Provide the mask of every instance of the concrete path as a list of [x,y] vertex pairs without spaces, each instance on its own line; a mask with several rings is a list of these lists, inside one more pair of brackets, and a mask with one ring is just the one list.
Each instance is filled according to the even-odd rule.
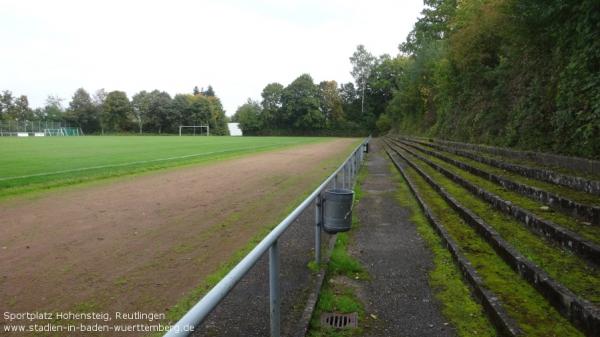
[[415,225],[409,221],[410,213],[409,209],[403,207],[395,200],[396,182],[392,179],[390,164],[380,142],[374,141],[371,145],[371,151],[366,162],[368,174],[362,186],[364,193],[356,210],[361,225],[353,235],[351,254],[357,258],[367,270],[371,280],[359,283],[358,293],[364,303],[368,315],[373,314],[377,317],[376,324],[367,330],[368,336],[410,336],[426,337],[454,336],[453,329],[442,316],[439,304],[435,298],[428,283],[428,272],[432,267],[432,256],[425,243],[418,234]]

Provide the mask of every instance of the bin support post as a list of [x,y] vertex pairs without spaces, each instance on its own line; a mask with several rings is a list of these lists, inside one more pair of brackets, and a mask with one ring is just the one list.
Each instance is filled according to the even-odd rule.
[[346,188],[347,169],[347,164],[344,164],[343,169],[342,168],[343,173],[342,188]]
[[323,212],[322,205],[322,198],[319,194],[315,199],[315,261],[318,267],[320,263],[321,257],[321,232],[322,218],[323,220],[322,213]]
[[353,174],[352,173],[353,181],[354,181],[356,177],[356,160],[356,154],[355,152],[352,158],[351,163]]
[[350,186],[350,171],[349,169],[350,167],[348,162],[346,162],[345,167],[345,175],[344,173],[345,179],[344,188],[348,189]]
[[351,157],[348,163],[349,163],[350,178],[349,181],[349,189],[352,189],[352,184],[354,177],[354,167],[352,158]]
[[271,337],[280,337],[280,298],[279,275],[279,254],[278,241],[275,241],[269,249],[269,273],[270,295],[270,325]]
[[357,152],[355,152],[352,159],[353,173],[353,182],[354,180],[355,182],[358,171],[357,160]]

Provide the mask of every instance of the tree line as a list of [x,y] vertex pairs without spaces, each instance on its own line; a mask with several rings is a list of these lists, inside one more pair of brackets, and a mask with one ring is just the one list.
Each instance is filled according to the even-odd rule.
[[[380,64],[390,62],[391,58],[386,55],[379,58],[374,57],[360,44],[350,59],[352,66],[352,72],[355,82],[344,83],[340,85],[334,80],[324,81],[317,84],[309,74],[302,74],[286,86],[276,82],[267,84],[262,91],[260,102],[250,99],[238,108],[232,118],[233,122],[239,122],[244,134],[265,135],[305,134],[322,135],[365,135],[377,131],[376,124],[380,109],[374,99],[374,95],[368,94],[373,90],[384,91],[390,89],[378,78],[379,74],[372,74],[373,68],[379,69]],[[382,92],[382,97],[388,95]],[[367,95],[370,99],[365,101]]]
[[[361,136],[387,129],[382,123],[381,116],[394,88],[395,66],[398,60],[387,55],[374,57],[360,44],[350,59],[352,67],[351,73],[355,81],[339,85],[336,81],[323,81],[316,84],[309,74],[303,74],[286,86],[279,83],[266,84],[261,94],[262,101],[249,100],[237,109],[231,121],[239,122],[245,135],[324,135]],[[8,91],[4,91],[0,101],[0,120],[30,120],[67,121],[73,126],[80,126],[86,134],[94,134],[119,132],[177,133],[179,125],[196,125],[208,123],[212,134],[227,134],[226,117],[220,101],[210,85],[206,90],[195,88],[191,94],[179,94],[172,97],[167,93],[159,90],[138,92],[130,100],[123,91],[104,92],[101,88],[92,95],[82,88],[75,92],[65,109],[62,98],[50,96],[43,108],[29,109],[26,96],[15,97]]]
[[263,89],[261,101],[249,101],[238,109],[234,117],[245,131],[257,134],[284,129],[286,133],[316,131],[323,133],[338,130],[384,133],[390,130],[425,136],[589,157],[600,158],[600,34],[600,2],[592,0],[572,1],[548,0],[541,3],[537,0],[425,0],[422,14],[395,56],[385,55],[375,57],[360,44],[350,59],[353,83],[337,84],[334,80],[315,84],[309,75],[302,75],[285,87],[278,83],[270,83]]
[[126,132],[153,133],[176,133],[180,125],[195,125],[208,124],[213,135],[228,135],[227,120],[223,106],[210,85],[206,90],[195,87],[191,94],[178,94],[172,97],[166,92],[157,90],[149,91],[141,91],[132,96],[131,101],[123,91],[112,91],[107,93],[104,89],[100,89],[92,95],[83,88],[76,89],[67,107],[63,107],[63,99],[53,96],[49,96],[44,107],[33,109],[29,107],[27,96],[23,95],[15,98],[10,91],[4,90],[0,96],[0,120],[29,121],[64,121],[81,128],[87,134],[120,133]]
[[557,0],[540,1],[536,0],[425,0],[425,8],[406,40],[399,47],[400,54],[392,58],[384,56],[371,63],[370,72],[365,89],[365,104],[377,118],[376,124],[381,132],[392,128],[407,133],[471,142],[553,152],[600,159],[600,2],[592,0],[571,1]]

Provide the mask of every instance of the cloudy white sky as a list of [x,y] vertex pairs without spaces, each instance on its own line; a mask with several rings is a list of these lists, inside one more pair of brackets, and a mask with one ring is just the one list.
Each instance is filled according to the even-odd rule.
[[42,106],[48,94],[63,97],[66,106],[76,88],[83,87],[91,93],[101,88],[126,91],[129,97],[141,90],[163,89],[171,94],[190,92],[195,85],[204,87],[211,83],[230,116],[248,97],[259,99],[263,87],[269,82],[279,82],[286,85],[302,73],[310,73],[317,83],[322,80],[351,81],[349,57],[358,44],[363,44],[374,54],[397,54],[397,45],[406,38],[423,6],[422,1],[375,0],[365,1],[339,0],[213,0],[167,0],[159,1],[107,0],[67,1],[0,0],[0,90],[10,90],[16,95],[27,94],[32,107]]

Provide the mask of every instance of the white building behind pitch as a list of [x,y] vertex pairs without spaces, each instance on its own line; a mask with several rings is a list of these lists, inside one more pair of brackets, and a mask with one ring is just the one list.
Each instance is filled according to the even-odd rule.
[[243,136],[242,131],[239,127],[239,123],[228,123],[228,127],[230,135],[231,136]]

